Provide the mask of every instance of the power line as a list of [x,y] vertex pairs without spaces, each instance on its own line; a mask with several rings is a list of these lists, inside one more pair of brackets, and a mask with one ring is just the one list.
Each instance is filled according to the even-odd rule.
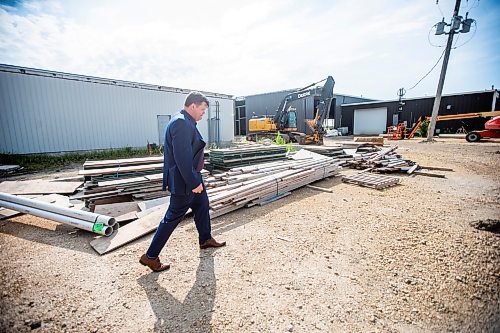
[[413,86],[410,88],[406,91],[414,89],[417,85],[429,75],[439,63],[443,56],[445,52],[445,50],[444,49],[437,61],[429,71]]
[[478,7],[479,5],[479,1],[481,0],[475,0],[473,4],[471,6],[467,11],[471,11],[470,10]]
[[439,4],[439,0],[436,0],[436,4],[439,11],[441,15],[441,17],[443,17],[444,19],[445,16]]

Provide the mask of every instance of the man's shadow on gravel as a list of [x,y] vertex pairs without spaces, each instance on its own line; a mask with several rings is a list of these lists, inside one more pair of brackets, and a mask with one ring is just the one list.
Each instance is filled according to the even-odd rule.
[[212,333],[211,321],[215,297],[216,283],[214,271],[214,266],[213,249],[209,252],[200,252],[200,260],[196,275],[196,281],[182,303],[174,297],[162,286],[157,281],[160,274],[168,274],[168,271],[163,273],[151,273],[140,277],[137,281],[145,290],[156,317],[155,332],[189,332],[197,330],[197,332],[208,333]]

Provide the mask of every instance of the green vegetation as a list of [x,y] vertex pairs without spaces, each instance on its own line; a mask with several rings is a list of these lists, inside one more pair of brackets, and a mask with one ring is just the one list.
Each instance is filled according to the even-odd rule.
[[[0,164],[7,165],[19,165],[24,168],[25,171],[40,171],[68,167],[75,163],[82,164],[87,160],[100,160],[126,158],[141,157],[148,157],[149,155],[147,149],[135,149],[128,147],[122,149],[99,151],[94,151],[74,153],[48,154],[15,155],[13,154],[0,154]],[[154,149],[153,154],[158,156],[160,152],[159,149]]]
[[286,142],[284,138],[282,137],[280,132],[278,130],[275,140],[273,142],[274,144],[279,145],[286,145]]
[[285,145],[287,149],[287,152],[291,152],[295,151],[295,150],[291,142],[287,143],[285,139],[282,136],[279,131],[278,132],[274,141],[273,140],[273,144],[280,145]]
[[421,124],[419,128],[418,128],[416,133],[421,137],[426,137],[427,135],[429,124],[429,120],[424,120]]

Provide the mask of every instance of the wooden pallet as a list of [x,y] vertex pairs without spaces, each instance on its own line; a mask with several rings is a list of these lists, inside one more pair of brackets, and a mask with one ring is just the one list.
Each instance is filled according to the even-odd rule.
[[362,173],[357,174],[348,176],[344,176],[342,179],[343,182],[357,185],[367,187],[378,189],[378,190],[397,185],[400,181],[400,179],[396,177],[392,177],[378,174]]

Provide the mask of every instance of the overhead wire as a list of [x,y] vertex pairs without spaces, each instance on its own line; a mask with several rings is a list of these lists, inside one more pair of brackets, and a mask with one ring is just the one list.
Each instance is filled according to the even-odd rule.
[[428,72],[413,86],[410,88],[406,89],[407,91],[410,90],[414,89],[417,85],[429,75],[435,68],[439,63],[444,55],[446,48],[441,54],[437,61],[436,62]]
[[436,4],[439,11],[442,17],[444,18],[445,16],[439,4],[439,0],[436,0]]
[[[406,91],[414,89],[421,82],[433,71],[440,62],[446,52],[445,48],[436,62],[427,73],[410,88],[406,89]],[[466,44],[471,41],[474,37],[476,33],[477,29],[477,24],[475,19],[474,22],[474,31],[472,35],[468,40],[461,44],[457,46],[460,34],[456,33],[457,37],[451,49],[455,49],[460,47]],[[433,29],[438,25],[434,24],[430,29],[428,33],[428,41],[431,46],[436,47],[444,47],[444,45],[437,45],[432,43],[430,39],[430,34]],[[472,9],[477,7],[479,4],[479,0],[474,0],[473,4],[468,8],[467,12]],[[439,4],[439,0],[436,0],[436,4],[444,20],[444,15],[442,10]],[[467,0],[467,5],[469,1]]]
[[[471,41],[474,37],[477,31],[477,24],[475,19],[473,22],[475,28],[470,38],[461,44],[452,48],[455,49],[456,49],[465,45]],[[458,38],[457,36],[457,40],[458,42]],[[454,44],[456,45],[456,43]]]
[[430,35],[433,30],[437,25],[438,24],[434,24],[430,29],[428,33],[428,41],[431,46],[436,47],[444,47],[444,43],[443,45],[437,45],[432,43],[430,39]]

